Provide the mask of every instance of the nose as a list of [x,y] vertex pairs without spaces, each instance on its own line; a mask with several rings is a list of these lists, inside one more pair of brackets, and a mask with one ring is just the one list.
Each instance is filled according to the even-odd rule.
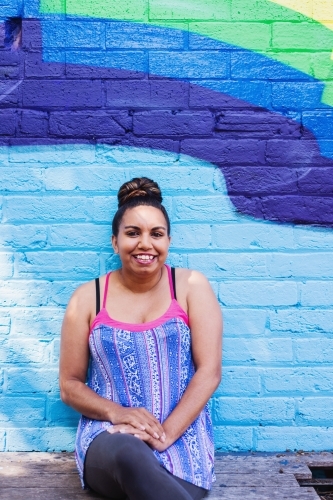
[[151,248],[151,242],[150,235],[147,233],[142,233],[138,243],[138,247],[143,250],[147,250]]

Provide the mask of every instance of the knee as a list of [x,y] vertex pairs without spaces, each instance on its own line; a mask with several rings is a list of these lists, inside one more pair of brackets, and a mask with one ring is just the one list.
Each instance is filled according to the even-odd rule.
[[[113,436],[116,437],[117,435],[117,443],[115,455],[114,457],[118,467],[124,471],[133,473],[133,469],[137,470],[140,469],[140,466],[146,464],[150,457],[150,455],[153,455],[152,451],[144,442],[137,438],[131,435],[122,434],[118,434]],[[152,458],[156,459],[152,456]]]

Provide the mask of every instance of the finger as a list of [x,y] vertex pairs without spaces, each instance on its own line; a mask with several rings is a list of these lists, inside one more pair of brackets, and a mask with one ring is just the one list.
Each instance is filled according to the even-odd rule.
[[162,434],[164,433],[164,430],[161,424],[157,418],[147,410],[143,408],[142,410],[144,411],[147,416],[149,424],[150,424],[152,428],[156,427],[156,432],[161,435]]
[[140,413],[144,419],[140,421],[142,425],[143,423],[144,429],[142,427],[141,430],[144,430],[149,433],[153,437],[156,439],[160,439],[164,434],[164,430],[162,426],[155,416],[153,415],[145,409],[140,407],[139,411],[139,415]]
[[163,429],[161,432],[160,428],[153,424],[149,423],[145,426],[145,432],[155,439],[161,439],[164,433]]
[[136,432],[136,431],[131,425],[121,424],[117,424],[106,430],[111,434],[120,433],[127,433]]

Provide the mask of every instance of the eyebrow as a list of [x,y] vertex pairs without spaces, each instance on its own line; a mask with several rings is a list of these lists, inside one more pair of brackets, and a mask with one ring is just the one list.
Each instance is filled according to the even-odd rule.
[[[129,228],[136,229],[140,230],[141,228],[137,226],[133,225],[131,225],[123,227],[126,229],[131,229]],[[153,227],[152,230],[154,230],[161,229],[166,230],[166,227],[162,226],[155,226],[157,227]]]

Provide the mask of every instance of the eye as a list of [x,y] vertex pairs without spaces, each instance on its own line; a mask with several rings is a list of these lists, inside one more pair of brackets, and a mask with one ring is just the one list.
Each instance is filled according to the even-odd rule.
[[164,236],[164,234],[158,231],[154,231],[153,233],[152,231],[152,236],[156,238],[159,238]]
[[126,235],[130,237],[134,237],[138,235],[138,231],[132,230],[129,231],[128,232],[127,230]]

